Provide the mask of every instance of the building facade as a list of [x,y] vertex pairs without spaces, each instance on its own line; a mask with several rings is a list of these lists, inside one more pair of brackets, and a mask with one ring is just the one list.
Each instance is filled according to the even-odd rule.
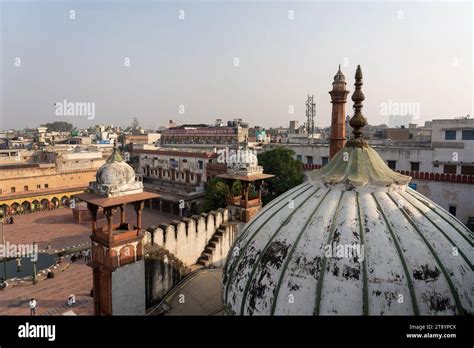
[[[203,200],[205,192],[204,189],[204,184],[217,175],[225,172],[225,166],[217,162],[218,154],[213,152],[185,149],[182,150],[178,149],[160,148],[155,150],[139,149],[135,149],[131,152],[138,162],[135,166],[136,173],[143,176],[144,187],[148,190],[160,193],[160,198],[152,201],[152,207],[161,210],[159,211],[178,215],[190,215],[198,212],[198,206]],[[212,165],[208,173],[207,169],[207,165]]]
[[76,148],[75,150],[58,152],[48,151],[17,151],[7,150],[1,151],[0,178],[0,214],[15,214],[54,208],[69,205],[72,196],[83,191],[87,186],[89,182],[94,180],[96,171],[104,162],[101,151]]

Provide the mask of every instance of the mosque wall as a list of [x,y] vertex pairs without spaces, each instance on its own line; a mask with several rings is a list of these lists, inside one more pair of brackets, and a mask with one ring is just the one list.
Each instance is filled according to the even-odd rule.
[[[215,211],[211,211],[207,214],[195,215],[190,218],[184,218],[181,220],[175,220],[168,224],[162,224],[155,228],[152,227],[147,230],[150,233],[149,242],[153,244],[158,245],[166,249],[187,266],[194,265],[204,251],[209,242],[221,225],[228,222],[228,210],[222,208]],[[215,256],[218,263],[218,258],[225,257],[230,247],[228,244],[228,238],[221,239],[225,245],[221,244],[219,247],[219,255]]]
[[146,307],[149,308],[158,303],[163,299],[167,292],[177,284],[187,275],[191,272],[190,268],[186,267],[182,262],[175,257],[168,251],[159,246],[149,244],[145,246],[145,287]]
[[[156,227],[149,227],[143,241],[145,249],[145,281],[146,307],[150,308],[160,302],[164,296],[196,267],[223,267],[228,253],[237,236],[237,225],[229,222],[229,211],[221,208],[216,211],[211,211],[207,214],[195,215],[191,217],[173,221],[169,224],[162,224]],[[197,262],[203,259],[203,254],[206,262]]]
[[[112,283],[111,287],[112,293],[112,313],[115,315],[145,315],[145,284],[144,280],[145,274],[145,267],[143,259],[138,261],[133,262],[118,268],[112,273]],[[127,287],[123,285],[127,283]]]

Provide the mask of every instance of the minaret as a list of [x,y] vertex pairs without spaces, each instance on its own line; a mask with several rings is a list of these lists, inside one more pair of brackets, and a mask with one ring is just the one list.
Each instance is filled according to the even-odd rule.
[[330,140],[330,150],[329,159],[333,158],[337,153],[341,149],[344,147],[346,139],[345,122],[345,105],[347,96],[349,92],[346,88],[345,76],[342,74],[339,64],[339,69],[334,77],[333,88],[329,93],[331,96],[333,106],[332,107],[331,133]]

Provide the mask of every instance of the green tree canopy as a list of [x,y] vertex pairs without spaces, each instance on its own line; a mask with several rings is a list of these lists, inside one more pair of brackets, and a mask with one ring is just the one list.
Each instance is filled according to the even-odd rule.
[[236,197],[242,194],[242,185],[240,181],[241,180],[237,180],[233,182],[231,192],[232,190],[232,196],[235,197]]
[[258,159],[259,165],[263,166],[264,172],[266,173],[275,175],[275,177],[267,180],[266,183],[268,191],[262,198],[264,203],[267,203],[281,194],[302,183],[304,177],[302,164],[294,158],[294,151],[290,149],[282,147],[277,147],[277,148],[258,154]]
[[47,127],[47,131],[50,132],[54,131],[61,132],[71,132],[75,127],[70,123],[62,121],[55,121],[55,122],[43,124],[42,127]]
[[204,199],[204,203],[201,210],[203,212],[207,212],[211,210],[215,210],[222,207],[223,209],[227,204],[227,198],[230,190],[226,183],[222,179],[218,178],[214,178],[208,183],[208,187]]

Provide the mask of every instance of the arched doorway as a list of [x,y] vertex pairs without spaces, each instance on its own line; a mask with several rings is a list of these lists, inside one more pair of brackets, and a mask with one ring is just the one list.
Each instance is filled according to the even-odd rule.
[[49,207],[49,200],[45,198],[40,201],[41,209],[43,210],[47,210]]
[[31,203],[28,201],[24,201],[21,205],[21,209],[22,213],[30,213],[31,211]]
[[31,203],[31,211],[38,211],[40,208],[40,202],[37,200],[33,200]]
[[57,197],[53,197],[51,200],[51,204],[53,209],[59,207],[59,199]]
[[18,204],[20,203],[14,202],[15,203],[11,204],[11,214],[14,215],[18,213],[20,205]]
[[67,196],[63,196],[61,199],[61,206],[64,207],[68,207],[69,205],[69,198]]
[[0,204],[0,218],[2,218],[9,214],[10,207],[6,204],[2,204],[1,206]]

